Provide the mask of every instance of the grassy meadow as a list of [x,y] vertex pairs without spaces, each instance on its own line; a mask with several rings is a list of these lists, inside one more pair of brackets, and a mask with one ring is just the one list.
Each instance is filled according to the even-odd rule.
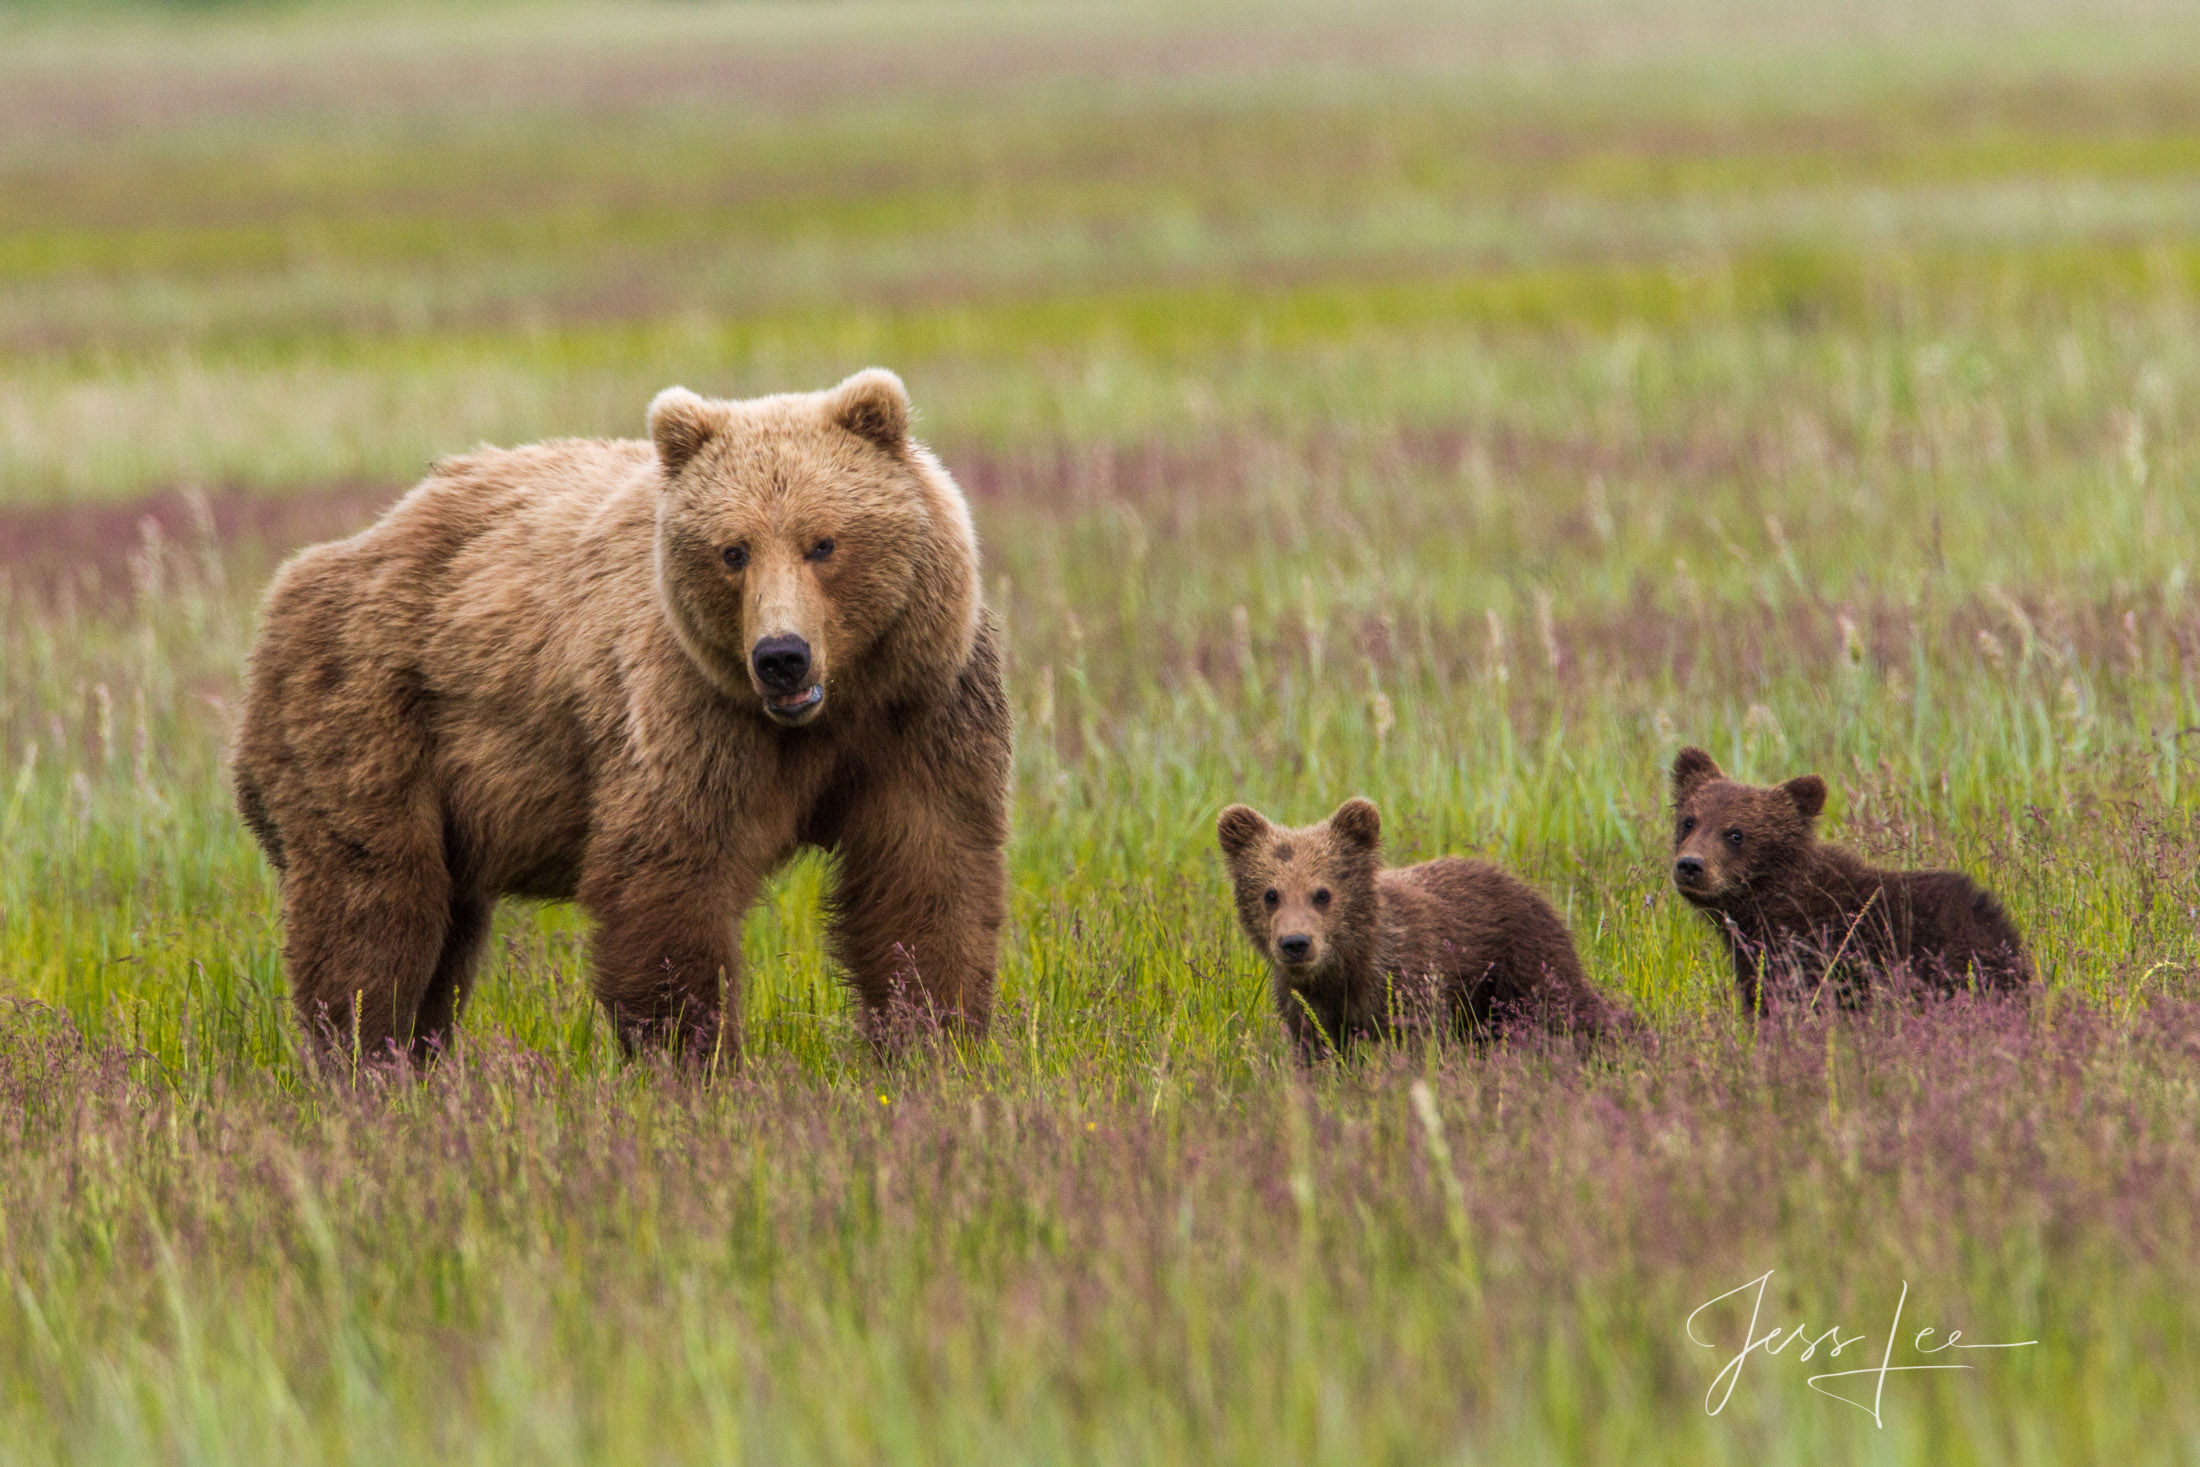
[[[1735,0],[1314,4],[41,5],[0,3],[0,1462],[1506,1462],[2200,1463],[2200,152],[2200,14],[2169,3],[1802,6]],[[577,914],[508,902],[458,1051],[424,1079],[333,1091],[304,1073],[281,985],[273,878],[229,807],[223,763],[259,586],[288,549],[362,525],[444,451],[572,434],[632,434],[665,384],[730,396],[821,386],[874,362],[908,380],[924,434],[972,495],[1019,724],[1011,905],[995,1033],[959,1054],[874,1057],[821,953],[818,861],[797,862],[747,923],[746,1062],[714,1083],[623,1061],[588,995]],[[1307,821],[1357,792],[1380,802],[1394,860],[1460,851],[1510,863],[1560,903],[1594,979],[1648,1019],[1656,1039],[1605,1055],[1415,1047],[1300,1075],[1225,900],[1212,819],[1232,799]],[[2043,982],[2026,1003],[1739,1018],[1712,934],[1668,890],[1663,767],[1689,741],[1751,778],[1829,777],[1828,831],[1885,861],[1960,865],[1996,888],[2033,943]],[[1752,1295],[1691,1312],[1770,1271],[1758,1324],[1784,1333],[1727,1382]],[[1957,1328],[1969,1370],[1808,1381],[1824,1371],[1930,1365]]]

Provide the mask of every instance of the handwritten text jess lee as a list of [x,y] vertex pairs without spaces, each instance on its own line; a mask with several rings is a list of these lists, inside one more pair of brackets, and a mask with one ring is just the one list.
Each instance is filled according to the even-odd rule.
[[[1705,1397],[1706,1414],[1717,1415],[1725,1408],[1752,1352],[1778,1358],[1793,1344],[1804,1342],[1797,1362],[1810,1362],[1823,1345],[1829,1358],[1838,1358],[1844,1349],[1864,1343],[1866,1336],[1845,1337],[1837,1324],[1812,1337],[1806,1324],[1786,1331],[1776,1325],[1760,1335],[1758,1331],[1766,1290],[1776,1269],[1703,1303],[1689,1317],[1685,1328],[1692,1342],[1707,1349],[1719,1346],[1697,1333],[1697,1318],[1720,1303],[1753,1292],[1749,1322],[1740,1347],[1715,1378]],[[1952,1362],[1893,1364],[1907,1291],[1905,1279],[1888,1330],[1882,1357],[1877,1365],[1810,1375],[1806,1383],[1814,1390],[1864,1411],[1883,1429],[1882,1403],[1888,1375],[1929,1370],[1969,1370],[1972,1364]],[[1918,1355],[1937,1355],[1947,1351],[2018,1349],[2039,1343],[2033,1340],[1984,1344],[1962,1344],[1963,1330],[1950,1330],[1938,1345],[1927,1341],[1939,1331],[1930,1326],[1916,1332],[1911,1347]],[[1826,1386],[1825,1382],[1858,1377],[1871,1377],[1870,1403]]]

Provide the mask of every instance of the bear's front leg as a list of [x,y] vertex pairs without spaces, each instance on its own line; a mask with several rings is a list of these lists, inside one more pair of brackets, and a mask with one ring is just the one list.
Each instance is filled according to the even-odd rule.
[[691,1062],[706,1063],[721,1053],[735,1059],[740,1049],[740,955],[737,924],[757,891],[758,878],[701,842],[682,843],[670,829],[607,831],[591,845],[578,897],[597,923],[592,945],[593,984],[629,1055],[673,1047]]
[[906,782],[868,792],[851,812],[835,847],[836,873],[830,900],[832,949],[865,1007],[872,1037],[888,1040],[900,1022],[982,1036],[989,1023],[996,978],[999,935],[1006,911],[1006,865],[992,815],[979,819]]
[[1737,999],[1744,1014],[1761,1015],[1766,1011],[1763,983],[1769,955],[1767,946],[1749,938],[1731,917],[1720,916],[1721,934],[1727,945],[1734,970]]
[[988,1027],[995,988],[1000,929],[1005,919],[1009,717],[988,632],[950,698],[920,727],[909,731],[891,763],[856,776],[840,800],[832,830],[820,833],[836,858],[830,904],[832,950],[863,1003],[874,1040],[891,1040],[899,1020],[980,1036]]
[[1341,1055],[1343,1042],[1341,1016],[1333,1013],[1325,1014],[1313,998],[1281,982],[1275,985],[1274,994],[1280,1017],[1295,1058],[1302,1067],[1313,1067],[1324,1059]]

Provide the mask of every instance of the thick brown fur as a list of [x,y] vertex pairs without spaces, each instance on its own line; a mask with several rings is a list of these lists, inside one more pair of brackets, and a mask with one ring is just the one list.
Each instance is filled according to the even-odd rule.
[[[1353,798],[1316,826],[1280,829],[1250,807],[1235,804],[1221,812],[1217,828],[1242,928],[1271,967],[1274,997],[1283,1023],[1302,1059],[1434,1025],[1456,1035],[1486,1039],[1527,1024],[1588,1040],[1627,1023],[1627,1017],[1587,983],[1567,927],[1555,909],[1525,883],[1486,863],[1453,857],[1395,869],[1381,864],[1379,811],[1367,800]],[[1304,954],[1292,959],[1292,939],[1306,939]]]
[[[994,632],[980,602],[977,546],[964,496],[931,454],[908,436],[909,404],[897,377],[872,369],[826,392],[723,402],[671,388],[651,405],[651,441],[566,440],[448,459],[367,531],[301,552],[280,571],[265,600],[235,764],[238,807],[281,873],[287,974],[307,1031],[342,1050],[427,1058],[462,1010],[496,897],[577,898],[594,917],[593,985],[629,1049],[676,1042],[694,1056],[738,1051],[739,921],[769,874],[803,845],[833,853],[832,948],[875,1025],[904,1003],[913,1019],[982,1031],[990,1013],[1003,902],[1010,726]],[[796,693],[765,686],[752,653],[765,638],[800,638],[812,662]]]
[[1817,841],[1814,826],[1828,793],[1824,780],[1808,774],[1771,787],[1750,787],[1727,778],[1707,751],[1682,748],[1673,765],[1675,888],[1717,927],[1734,963],[1738,995],[1745,1010],[1762,1011],[1769,989],[1811,995],[1829,978],[1845,1000],[1859,996],[1892,975],[1942,993],[1973,985],[1990,990],[2013,990],[2031,981],[2031,964],[2018,930],[1994,898],[1961,872],[1876,869],[1845,848]]

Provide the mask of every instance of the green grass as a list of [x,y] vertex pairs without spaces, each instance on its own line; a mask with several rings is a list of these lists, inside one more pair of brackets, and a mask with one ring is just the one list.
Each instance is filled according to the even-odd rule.
[[[2200,1459],[2191,1220],[2200,1197],[2195,1115],[2200,499],[2200,35],[2181,8],[1936,10],[1596,3],[1555,7],[489,6],[0,12],[0,1460],[2180,1462]],[[715,1086],[621,1062],[588,998],[577,914],[508,903],[460,1057],[421,1084],[337,1095],[303,1074],[283,998],[272,878],[228,807],[222,762],[257,590],[300,525],[359,519],[443,451],[571,433],[630,433],[666,383],[729,394],[819,386],[875,361],[910,381],[924,434],[972,490],[1018,723],[1011,908],[996,1032],[966,1053],[880,1062],[821,953],[818,861],[798,862],[747,924],[746,1067]],[[1508,862],[1559,901],[1596,980],[1643,1012],[1659,1041],[1584,1069],[1562,1054],[1413,1051],[1297,1076],[1224,898],[1211,821],[1233,799],[1302,821],[1359,792],[1379,800],[1396,859],[1458,850]],[[1997,889],[2035,945],[2043,989],[2024,1015],[1876,1013],[1744,1026],[1710,935],[1666,890],[1662,768],[1684,741],[1757,778],[1826,773],[1832,832],[1887,860],[1959,864]],[[1903,1280],[1924,1323],[2042,1345],[1890,1388],[1884,1429],[1764,1360],[1716,1418],[1701,1405],[1720,1361],[1681,1332],[1690,1309],[1770,1267],[1779,1317],[1879,1331]]]

